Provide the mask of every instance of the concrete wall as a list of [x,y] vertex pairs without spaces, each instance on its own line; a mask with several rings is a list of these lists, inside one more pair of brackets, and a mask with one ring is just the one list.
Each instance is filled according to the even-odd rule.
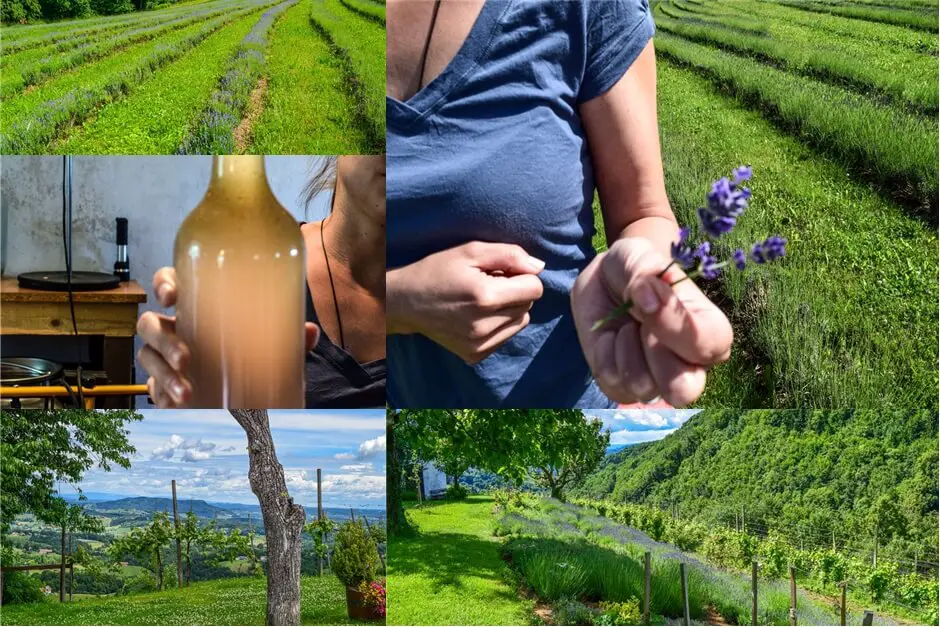
[[[132,278],[149,290],[152,276],[157,269],[172,263],[172,250],[176,232],[182,221],[204,195],[209,181],[211,156],[121,156],[117,157],[73,157],[73,267],[77,270],[112,271],[115,258],[115,217],[127,217],[129,221],[129,252]],[[0,230],[4,276],[14,276],[22,272],[64,268],[62,237],[62,157],[4,156],[0,162]],[[316,221],[328,213],[329,195],[324,193],[308,208],[304,207],[301,192],[319,158],[304,156],[270,156],[265,158],[270,186],[280,202],[299,220]],[[30,354],[35,342],[25,347],[15,338],[3,338],[3,354]],[[42,354],[52,359],[53,343],[42,341]],[[138,366],[138,382],[145,382],[144,372]],[[150,301],[140,309],[158,309]],[[69,345],[69,355],[74,355],[74,349]]]

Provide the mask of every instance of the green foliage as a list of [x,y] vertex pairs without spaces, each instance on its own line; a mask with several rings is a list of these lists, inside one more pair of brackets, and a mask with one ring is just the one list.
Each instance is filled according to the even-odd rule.
[[600,607],[602,611],[601,615],[595,620],[595,624],[600,625],[620,626],[639,625],[643,624],[639,600],[635,598],[622,602],[601,602]]
[[444,498],[447,500],[461,500],[466,498],[469,494],[467,488],[457,483],[449,485],[445,491]]
[[41,18],[41,6],[39,0],[5,0],[0,7],[0,21],[7,23],[24,23]]
[[585,604],[572,597],[563,597],[552,606],[552,619],[554,624],[559,625],[594,625],[594,612]]
[[134,10],[134,6],[131,0],[91,0],[91,7],[94,12],[102,15],[106,15],[128,13]]
[[114,465],[126,468],[130,467],[129,455],[136,451],[127,438],[126,423],[142,419],[141,415],[132,411],[117,410],[105,412],[73,410],[4,410],[0,416],[0,473],[3,477],[3,489],[0,493],[0,537],[5,536],[13,519],[18,515],[29,512],[42,522],[60,525],[67,510],[73,518],[73,525],[85,524],[78,519],[86,519],[80,509],[67,509],[65,502],[57,493],[57,483],[70,484],[81,494],[77,484],[88,470],[96,466],[107,471]]
[[162,555],[163,550],[173,536],[174,530],[166,512],[158,512],[153,515],[151,523],[145,527],[135,528],[128,533],[115,539],[109,547],[109,553],[114,561],[120,561],[125,555],[132,555],[143,563],[150,563],[150,570],[156,578],[158,591],[163,588],[163,581],[164,567]]
[[327,542],[328,536],[336,530],[336,523],[324,515],[324,517],[315,519],[308,523],[304,527],[304,531],[310,535],[313,540],[315,553],[320,560],[327,558],[329,547]]
[[44,596],[39,583],[39,580],[28,575],[28,573],[19,571],[4,573],[3,578],[2,602],[5,607],[11,604],[40,602],[44,600]]
[[368,533],[363,523],[359,520],[348,520],[339,528],[334,541],[334,553],[331,566],[333,572],[346,587],[358,587],[361,583],[374,581],[378,564],[378,554],[376,542]]

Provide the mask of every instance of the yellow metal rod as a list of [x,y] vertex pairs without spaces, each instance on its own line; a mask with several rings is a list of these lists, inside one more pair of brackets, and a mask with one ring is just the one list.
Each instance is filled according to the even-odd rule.
[[[0,386],[0,398],[36,398],[65,397],[69,396],[69,392],[65,386],[24,386],[20,387],[10,386]],[[91,388],[82,387],[82,395],[86,397],[148,395],[147,385],[140,385],[102,385]],[[78,387],[70,386],[71,394],[78,395]]]

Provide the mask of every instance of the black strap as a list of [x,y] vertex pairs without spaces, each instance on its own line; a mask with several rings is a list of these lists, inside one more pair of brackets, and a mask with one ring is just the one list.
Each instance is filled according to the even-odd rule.
[[431,41],[435,28],[441,0],[435,0],[432,14],[431,23],[427,35],[422,55],[419,82],[417,91],[419,91],[423,88],[424,84],[425,71],[427,58]]

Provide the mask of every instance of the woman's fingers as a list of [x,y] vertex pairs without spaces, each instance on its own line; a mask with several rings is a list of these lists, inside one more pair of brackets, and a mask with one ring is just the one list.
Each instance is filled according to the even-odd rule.
[[733,333],[730,323],[721,311],[690,281],[683,281],[673,286],[656,277],[644,277],[631,286],[630,293],[637,303],[633,315],[667,347],[688,363],[701,366],[710,366],[729,359]]
[[[164,393],[172,400],[175,405],[185,405],[191,394],[191,385],[169,365],[159,353],[149,346],[145,346],[137,353],[137,358],[143,368],[150,374],[150,378],[153,382],[150,392],[157,403]],[[147,385],[150,386],[150,379]]]
[[190,353],[188,348],[177,335],[175,331],[175,318],[152,312],[146,312],[138,319],[137,332],[144,342],[154,350],[175,370],[184,373],[189,363]]
[[658,396],[659,392],[646,360],[641,342],[639,325],[631,322],[622,326],[617,332],[615,343],[615,356],[622,380],[622,388],[626,394],[613,400],[624,403],[635,400],[648,401]]
[[305,351],[311,351],[316,347],[321,333],[320,328],[315,324],[311,322],[305,322]]
[[488,356],[500,346],[529,324],[530,318],[529,313],[525,312],[521,316],[510,320],[495,330],[486,338],[477,344],[469,356],[465,361],[470,364],[475,364],[484,359]]
[[157,300],[163,308],[167,308],[175,306],[177,298],[177,285],[175,269],[172,267],[163,267],[156,272],[153,277],[152,284],[153,291]]
[[649,329],[644,326],[639,332],[644,358],[660,395],[671,405],[675,407],[687,406],[699,398],[703,392],[706,380],[706,372],[704,368],[687,363],[680,358],[669,348]]

